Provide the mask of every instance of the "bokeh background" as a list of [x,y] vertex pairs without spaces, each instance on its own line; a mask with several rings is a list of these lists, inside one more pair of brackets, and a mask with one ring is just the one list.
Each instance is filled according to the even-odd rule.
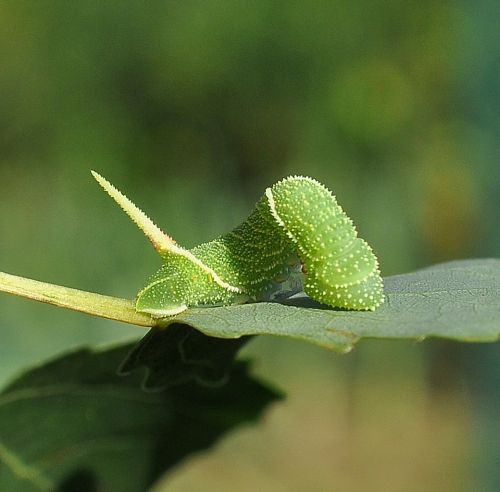
[[[436,262],[459,258],[500,255],[500,30],[500,3],[495,0],[421,1],[335,0],[330,1],[208,0],[75,2],[41,0],[34,2],[7,1],[0,3],[0,270],[50,282],[131,298],[158,265],[158,258],[144,238],[93,181],[88,170],[96,169],[123,190],[184,246],[192,246],[233,228],[245,217],[266,186],[289,174],[309,174],[328,185],[378,254],[384,275],[401,273]],[[255,373],[288,392],[288,399],[269,410],[259,426],[244,428],[224,438],[215,449],[185,462],[154,489],[174,491],[437,491],[498,491],[500,487],[500,351],[498,345],[464,345],[448,342],[363,342],[350,354],[341,356],[297,342],[261,337],[244,350],[256,361]],[[23,367],[82,344],[95,345],[140,337],[140,330],[0,294],[0,383],[4,383]]]

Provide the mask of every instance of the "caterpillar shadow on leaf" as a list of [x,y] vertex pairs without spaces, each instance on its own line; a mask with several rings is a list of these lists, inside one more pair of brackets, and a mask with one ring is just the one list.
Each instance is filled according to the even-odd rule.
[[373,310],[384,302],[383,285],[376,256],[367,242],[360,238],[352,222],[339,205],[331,192],[324,186],[312,178],[297,176],[285,178],[267,189],[247,219],[232,231],[213,240],[190,249],[183,248],[164,232],[141,210],[102,176],[92,170],[93,177],[138,226],[150,240],[162,259],[162,265],[137,294],[135,310],[159,318],[178,314],[190,307],[208,306],[223,306],[242,303],[284,300],[303,290],[314,301],[335,308],[359,310]]

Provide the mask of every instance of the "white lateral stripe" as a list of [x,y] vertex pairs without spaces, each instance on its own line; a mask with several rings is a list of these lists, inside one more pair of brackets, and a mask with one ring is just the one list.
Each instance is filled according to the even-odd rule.
[[[182,252],[186,254],[179,253],[180,255],[185,257],[194,263],[198,266],[209,275],[210,275],[215,282],[220,286],[225,289],[232,292],[238,293],[242,293],[241,289],[237,287],[231,285],[227,283],[220,279],[216,273],[211,269],[205,265],[197,258],[188,251],[184,250]],[[167,278],[162,278],[152,282],[139,291],[137,295],[139,297],[143,295],[147,291],[153,287],[160,284],[168,282],[170,280]]]
[[287,236],[297,245],[297,241],[296,239],[286,226],[283,220],[278,213],[276,209],[276,205],[274,199],[271,188],[266,188],[265,194],[267,198],[271,213],[274,218],[279,226],[283,227]]
[[286,229],[285,225],[283,221],[277,212],[272,191],[270,187],[266,188],[265,193],[266,197],[267,197],[270,208],[271,213],[274,218],[279,225]]
[[231,292],[241,293],[241,289],[235,286],[233,286],[222,280],[215,271],[206,265],[189,251],[179,247],[175,247],[175,251],[174,249],[171,250],[188,259],[198,266],[204,271],[211,276],[216,283],[223,288]]

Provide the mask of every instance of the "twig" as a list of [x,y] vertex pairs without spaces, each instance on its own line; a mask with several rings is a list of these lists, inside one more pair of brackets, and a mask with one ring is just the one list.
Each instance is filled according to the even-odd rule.
[[157,320],[145,314],[136,311],[133,301],[65,287],[0,272],[0,290],[8,293],[65,308],[101,317],[141,326],[151,327],[159,324]]

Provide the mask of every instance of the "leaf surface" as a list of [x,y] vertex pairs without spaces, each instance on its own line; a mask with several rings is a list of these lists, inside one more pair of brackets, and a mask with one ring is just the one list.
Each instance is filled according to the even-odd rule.
[[[126,377],[116,375],[116,369],[135,346],[132,344],[99,352],[80,350],[26,372],[0,394],[0,488],[1,492],[62,491],[84,490],[89,492],[100,491],[141,492],[147,489],[159,476],[186,456],[209,446],[225,433],[240,423],[256,420],[266,406],[277,397],[276,393],[248,376],[248,365],[240,362],[233,364],[229,376],[220,384],[197,384],[193,367],[171,351],[173,359],[162,373],[161,386],[181,382],[165,391],[145,392],[140,387],[142,375],[136,371]],[[228,366],[236,351],[236,347],[230,347],[221,354],[208,349],[212,356],[204,359],[210,369],[217,358],[222,357],[223,361],[214,365],[217,373]],[[195,335],[193,345],[201,349],[205,342]],[[194,365],[200,365],[201,359],[196,359]],[[209,370],[207,382],[212,374]]]
[[289,299],[284,303],[258,303],[212,308],[194,308],[176,316],[171,322],[188,324],[207,335],[225,338],[262,334],[293,337],[343,352],[348,351],[360,338],[405,338],[421,340],[427,337],[440,337],[463,341],[485,342],[498,340],[500,333],[500,259],[478,259],[448,262],[406,274],[384,278],[385,303],[374,311],[350,311],[336,310],[319,304],[304,295]]

